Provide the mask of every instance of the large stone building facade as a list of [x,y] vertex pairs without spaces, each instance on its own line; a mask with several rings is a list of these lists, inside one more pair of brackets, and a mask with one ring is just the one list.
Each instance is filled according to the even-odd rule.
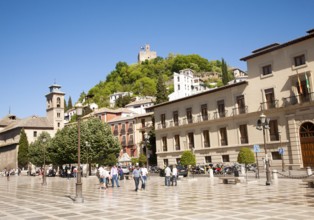
[[197,164],[202,164],[228,162],[236,162],[238,153],[241,147],[248,147],[252,149],[254,145],[259,145],[261,150],[256,156],[261,166],[265,155],[263,133],[256,128],[256,123],[262,113],[269,119],[269,129],[266,129],[265,138],[267,157],[271,159],[272,167],[281,166],[281,157],[278,151],[279,147],[284,149],[284,161],[287,166],[295,168],[314,166],[314,95],[313,91],[314,49],[314,32],[310,30],[306,36],[281,44],[275,44],[256,50],[250,55],[241,59],[247,62],[248,72],[247,80],[222,87],[180,99],[160,104],[153,107],[155,118],[156,141],[158,160],[158,165],[162,167],[167,164],[177,164],[184,150],[190,150],[195,153]]
[[65,93],[60,90],[61,86],[56,84],[54,84],[48,88],[50,88],[50,92],[46,96],[46,107],[47,117],[32,116],[22,119],[10,114],[6,116],[0,120],[0,170],[2,170],[6,167],[7,168],[18,168],[18,163],[17,159],[18,153],[19,143],[21,130],[24,129],[29,143],[34,142],[41,133],[45,131],[49,133],[53,137],[58,129],[62,129],[64,126],[64,97]]

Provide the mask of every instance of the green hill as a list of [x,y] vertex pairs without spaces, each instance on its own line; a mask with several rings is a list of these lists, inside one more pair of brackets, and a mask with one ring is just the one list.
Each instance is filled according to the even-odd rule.
[[[135,64],[129,65],[125,62],[118,62],[114,70],[109,74],[107,76],[105,81],[101,81],[88,91],[89,102],[94,102],[98,104],[99,108],[109,106],[109,95],[118,92],[133,92],[134,95],[145,96],[156,96],[156,89],[159,76],[162,76],[164,82],[169,82],[173,76],[173,72],[178,72],[183,69],[189,68],[202,75],[213,72],[218,73],[221,77],[222,62],[218,60],[213,61],[209,61],[206,59],[194,54],[190,55],[175,55],[171,54],[166,58],[158,57],[153,60],[143,62],[139,64]],[[167,91],[169,95],[173,90],[171,83],[165,83],[170,85]],[[83,92],[80,97],[80,102],[87,95]],[[210,79],[205,82],[209,85]],[[219,80],[218,84],[221,84],[221,80]]]

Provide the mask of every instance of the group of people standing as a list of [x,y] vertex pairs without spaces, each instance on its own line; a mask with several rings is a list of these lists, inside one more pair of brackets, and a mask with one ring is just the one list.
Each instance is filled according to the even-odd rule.
[[170,186],[170,181],[172,186],[174,185],[177,186],[177,182],[178,172],[176,165],[172,165],[172,171],[168,165],[165,169],[165,186]]
[[138,191],[139,187],[139,183],[140,181],[142,182],[141,189],[144,190],[145,190],[146,186],[148,171],[146,167],[144,166],[143,165],[140,169],[138,165],[137,165],[133,171],[132,173],[135,184],[135,191]]
[[[98,169],[98,174],[100,186],[99,188],[102,189],[106,189],[110,186],[109,185],[111,179],[111,184],[113,188],[115,186],[120,187],[119,182],[119,177],[123,176],[123,172],[121,167],[116,167],[118,166],[114,165],[110,168],[110,173],[104,166],[100,166]],[[142,184],[140,189],[145,190],[146,186],[148,171],[146,167],[144,166],[140,168],[138,167],[140,166],[136,166],[132,173],[133,178],[135,183],[135,191],[138,191],[139,187],[139,182],[143,183]]]
[[119,182],[119,172],[121,175],[121,168],[118,169],[116,165],[115,165],[111,167],[110,172],[109,174],[109,171],[104,166],[100,166],[98,170],[98,174],[100,186],[100,189],[107,189],[109,186],[109,182],[111,179],[111,184],[113,188],[116,183],[117,188],[118,187],[120,187]]

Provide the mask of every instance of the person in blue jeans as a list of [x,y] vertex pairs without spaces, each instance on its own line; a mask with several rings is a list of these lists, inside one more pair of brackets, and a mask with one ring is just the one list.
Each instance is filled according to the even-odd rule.
[[166,186],[170,186],[171,171],[170,167],[167,165],[167,167],[165,169],[165,184]]
[[136,166],[136,167],[133,171],[132,173],[135,184],[135,191],[138,191],[139,182],[140,180],[140,176],[141,174],[138,166]]
[[116,183],[116,186],[119,187],[120,187],[119,185],[118,174],[118,170],[115,164],[111,169],[110,176],[111,174],[112,187],[114,187],[114,183]]

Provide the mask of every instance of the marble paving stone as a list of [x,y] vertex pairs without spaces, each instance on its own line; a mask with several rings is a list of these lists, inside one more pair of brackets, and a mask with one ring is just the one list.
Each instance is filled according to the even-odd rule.
[[103,190],[98,190],[98,181],[96,177],[82,178],[84,204],[75,204],[70,198],[75,196],[75,179],[66,179],[57,177],[47,178],[47,186],[42,186],[40,177],[12,176],[9,182],[4,178],[0,177],[0,219],[27,219],[31,220],[44,219],[91,219],[123,219],[130,220],[135,219],[139,220],[150,219],[181,219],[185,220],[196,219],[245,219],[256,219],[260,220],[271,219],[312,219],[314,202],[314,188],[308,188],[301,180],[293,179],[280,179],[270,186],[265,186],[265,179],[262,178],[249,184],[222,184],[217,178],[211,179],[204,177],[197,178],[190,181],[185,178],[178,181],[178,186],[164,187],[164,178],[157,176],[151,176],[148,181],[147,190],[134,192],[134,182],[130,180],[120,181],[121,188],[110,188]]

